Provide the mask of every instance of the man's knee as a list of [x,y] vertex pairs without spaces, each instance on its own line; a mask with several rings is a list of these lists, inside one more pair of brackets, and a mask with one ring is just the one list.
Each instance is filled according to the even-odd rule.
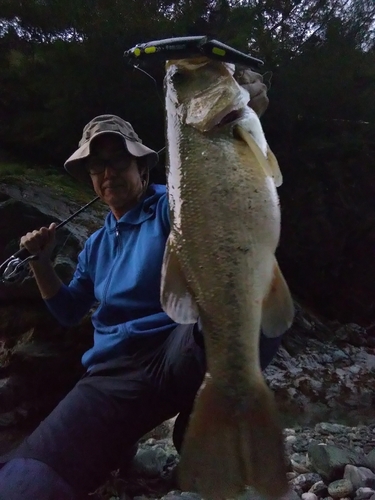
[[15,458],[4,464],[0,470],[0,500],[22,500],[26,499],[61,500],[78,500],[78,498],[72,489],[52,468],[40,461],[28,458]]

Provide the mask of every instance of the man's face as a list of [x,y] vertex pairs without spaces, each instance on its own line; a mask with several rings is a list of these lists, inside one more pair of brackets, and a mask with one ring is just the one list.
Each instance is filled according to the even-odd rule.
[[144,190],[144,184],[141,179],[145,171],[140,171],[135,157],[131,155],[126,149],[122,138],[113,134],[103,134],[94,139],[91,144],[91,151],[90,155],[85,162],[85,167],[90,174],[95,192],[111,209],[116,217],[119,218],[137,203]]

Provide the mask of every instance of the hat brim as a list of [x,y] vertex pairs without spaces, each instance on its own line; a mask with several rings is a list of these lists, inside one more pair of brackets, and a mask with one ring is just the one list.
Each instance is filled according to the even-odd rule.
[[100,135],[107,134],[112,134],[120,136],[123,140],[126,148],[131,155],[138,158],[147,157],[147,166],[150,171],[157,163],[159,158],[158,153],[139,142],[129,140],[120,133],[115,131],[101,131],[92,136],[89,141],[76,150],[64,163],[64,167],[67,172],[78,181],[83,182],[87,184],[92,185],[90,176],[83,166],[83,160],[89,156],[91,152],[90,145],[93,140]]

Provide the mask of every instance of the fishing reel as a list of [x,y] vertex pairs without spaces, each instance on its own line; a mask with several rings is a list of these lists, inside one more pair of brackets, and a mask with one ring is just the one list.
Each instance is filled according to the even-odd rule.
[[254,69],[259,69],[264,63],[263,61],[233,48],[208,36],[189,36],[187,37],[181,37],[171,38],[139,44],[124,52],[124,57],[128,65],[134,65],[135,62],[140,62],[165,61],[173,59],[180,59],[191,58],[204,55],[209,58],[240,65]]
[[26,249],[22,249],[4,261],[0,266],[0,283],[7,285],[22,284],[25,280],[30,274],[29,261],[34,260],[37,258],[35,255],[30,255]]

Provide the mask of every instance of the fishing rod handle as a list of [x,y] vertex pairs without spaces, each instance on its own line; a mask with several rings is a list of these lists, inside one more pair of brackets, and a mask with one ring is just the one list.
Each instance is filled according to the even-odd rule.
[[31,256],[32,254],[25,248],[23,247],[21,248],[10,257],[13,258],[17,258],[21,260],[23,260]]

